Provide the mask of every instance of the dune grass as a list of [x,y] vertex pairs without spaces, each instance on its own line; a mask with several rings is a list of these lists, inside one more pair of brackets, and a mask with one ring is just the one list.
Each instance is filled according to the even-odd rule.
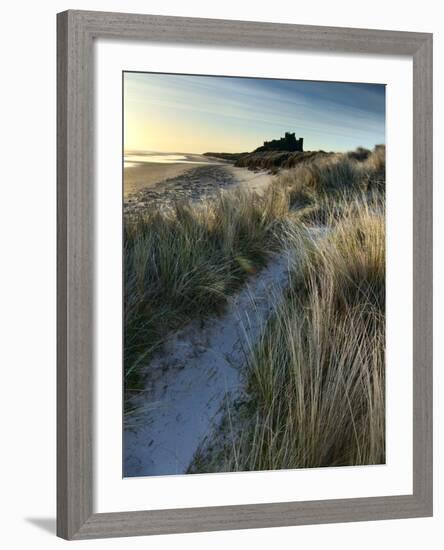
[[314,203],[325,197],[335,198],[347,196],[352,197],[357,193],[377,191],[383,193],[385,189],[385,146],[378,146],[371,152],[364,149],[359,149],[353,152],[316,157],[310,161],[301,163],[289,170],[284,170],[279,173],[274,184],[285,188],[289,194],[291,206],[296,206]]
[[238,411],[230,411],[237,427],[228,437],[228,442],[217,449],[217,454],[203,453],[189,471],[240,471],[320,467],[383,463],[385,459],[385,236],[384,213],[377,204],[356,198],[342,206],[342,219],[338,221],[333,211],[322,236],[313,237],[311,232],[297,224],[289,224],[283,238],[287,246],[292,247],[297,258],[286,297],[270,320],[259,342],[251,342],[247,362],[247,390],[249,398]]
[[237,155],[232,155],[211,153],[212,156],[223,158],[235,162],[235,166],[247,168],[251,170],[267,170],[273,173],[278,173],[284,170],[292,170],[304,166],[311,165],[324,167],[334,163],[341,159],[345,161],[356,161],[361,163],[371,170],[377,169],[377,163],[381,167],[385,166],[385,145],[377,145],[373,151],[360,147],[353,151],[345,153],[337,153],[321,151],[306,151],[302,152],[298,151],[294,152],[284,151],[257,151],[249,153],[241,153]]
[[207,199],[201,204],[183,202],[165,210],[147,210],[143,215],[126,217],[124,227],[124,362],[125,384],[127,392],[139,386],[138,370],[140,365],[147,362],[154,351],[158,349],[167,333],[178,328],[191,319],[213,313],[225,303],[228,296],[238,288],[247,277],[265,264],[269,252],[277,246],[276,236],[276,226],[288,213],[288,205],[285,195],[277,188],[263,196],[239,191],[222,193],[213,199]]
[[322,151],[310,151],[302,152],[298,151],[294,152],[284,151],[256,151],[254,152],[241,154],[235,161],[235,166],[247,168],[251,170],[268,170],[273,173],[277,173],[283,169],[290,169],[300,164],[311,162],[320,158],[333,156],[335,154]]
[[228,440],[211,451],[202,448],[188,471],[195,472],[280,469],[382,463],[385,459],[385,225],[384,221],[385,147],[377,147],[372,152],[362,149],[346,154],[315,155],[290,170],[281,171],[262,195],[244,191],[230,191],[198,203],[184,202],[163,210],[146,210],[143,215],[125,218],[124,251],[124,347],[125,387],[128,392],[139,386],[139,367],[148,364],[151,354],[160,348],[166,335],[192,319],[215,314],[250,275],[266,264],[271,251],[284,247],[293,251],[295,261],[285,298],[269,321],[259,341],[247,343],[246,374],[248,397],[237,410],[230,411]]

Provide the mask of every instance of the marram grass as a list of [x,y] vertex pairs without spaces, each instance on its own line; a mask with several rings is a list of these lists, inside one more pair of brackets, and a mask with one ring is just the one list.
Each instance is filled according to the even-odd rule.
[[285,195],[278,189],[274,189],[262,196],[238,190],[221,194],[200,204],[183,202],[163,211],[148,209],[143,215],[126,218],[124,239],[124,366],[126,389],[130,390],[138,385],[137,371],[140,365],[148,362],[152,353],[160,347],[167,333],[178,328],[191,319],[216,312],[247,277],[265,264],[269,251],[276,247],[276,226],[288,213],[288,205]]
[[126,218],[124,239],[125,341],[125,386],[128,391],[137,386],[139,365],[148,365],[151,354],[160,348],[166,335],[194,318],[214,314],[241,285],[267,262],[270,251],[283,247],[291,249],[296,259],[285,298],[270,319],[259,341],[248,342],[245,369],[247,398],[238,410],[232,409],[225,422],[228,436],[222,445],[202,449],[188,471],[217,471],[260,470],[384,463],[385,459],[385,254],[384,191],[385,173],[384,147],[372,151],[358,150],[352,153],[318,156],[280,173],[262,195],[244,191],[230,191],[198,203],[182,203],[161,211],[147,210],[142,216]]
[[251,342],[248,356],[247,383],[248,401],[237,411],[230,411],[235,428],[228,427],[227,442],[218,448],[216,454],[203,453],[189,471],[236,471],[304,468],[385,463],[385,227],[383,210],[357,199],[343,207],[343,219],[338,222],[334,216],[321,234],[316,235],[299,225],[290,224],[283,238],[299,260],[295,264],[286,297],[270,320],[259,342]]

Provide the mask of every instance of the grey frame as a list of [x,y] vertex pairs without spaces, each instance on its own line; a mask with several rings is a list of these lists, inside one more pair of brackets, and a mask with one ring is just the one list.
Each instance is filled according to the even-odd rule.
[[[298,25],[81,11],[67,11],[57,15],[58,74],[57,116],[58,144],[58,235],[57,292],[58,296],[57,413],[57,534],[66,539],[75,539],[190,532],[432,516],[432,220],[432,34]],[[414,246],[413,345],[414,372],[413,377],[413,494],[395,496],[144,511],[105,513],[93,513],[93,420],[92,416],[93,360],[94,188],[93,183],[93,41],[99,37],[143,40],[160,43],[199,44],[215,46],[341,52],[409,56],[413,58],[413,121],[414,127],[413,162]]]

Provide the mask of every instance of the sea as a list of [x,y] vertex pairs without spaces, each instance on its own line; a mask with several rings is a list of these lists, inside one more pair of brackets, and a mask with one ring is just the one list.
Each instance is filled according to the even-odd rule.
[[212,164],[216,161],[200,154],[183,153],[151,152],[130,151],[124,153],[124,167],[127,168],[146,163],[154,163],[169,164],[176,163],[199,164],[205,163]]

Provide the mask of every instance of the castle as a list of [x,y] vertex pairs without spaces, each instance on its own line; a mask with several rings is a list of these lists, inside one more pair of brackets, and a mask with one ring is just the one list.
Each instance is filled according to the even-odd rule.
[[255,150],[257,151],[297,151],[303,152],[303,138],[295,139],[295,133],[286,132],[284,137],[277,140],[265,141],[263,145]]

